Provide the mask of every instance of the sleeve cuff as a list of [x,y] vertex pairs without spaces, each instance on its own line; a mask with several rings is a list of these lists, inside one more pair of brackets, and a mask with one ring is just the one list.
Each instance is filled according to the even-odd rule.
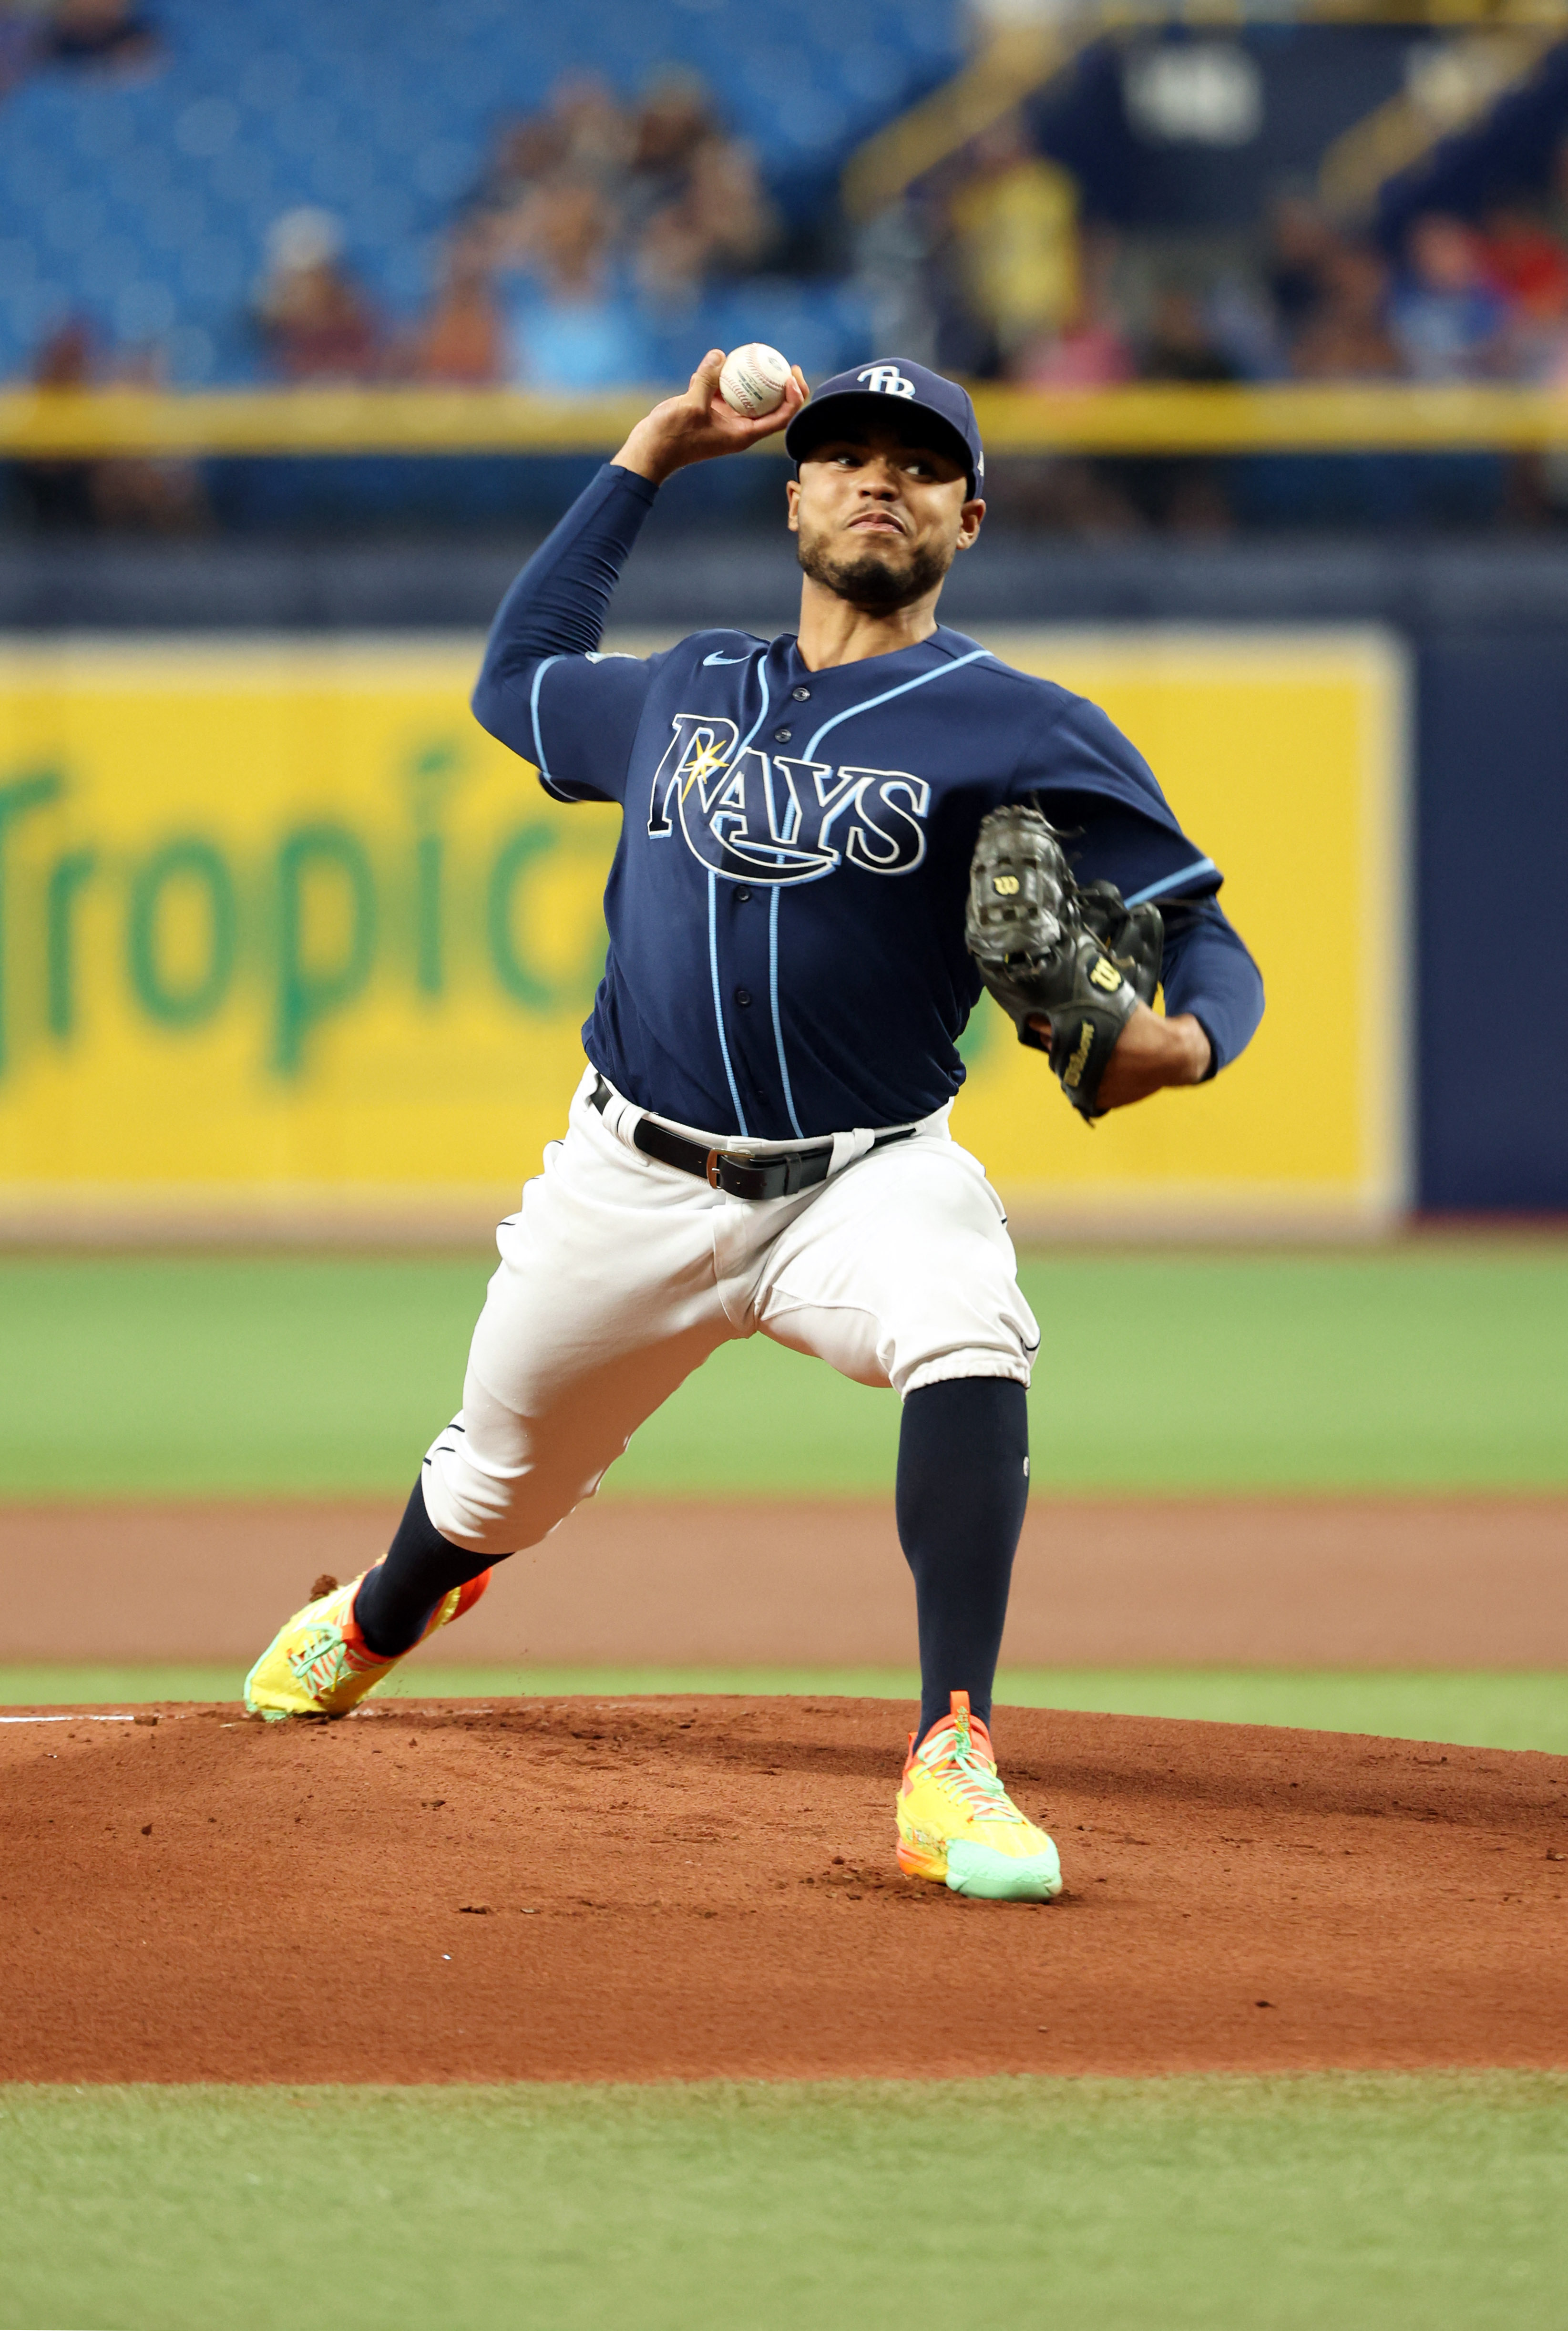
[[603,474],[622,486],[631,488],[636,497],[641,500],[650,509],[656,500],[659,490],[658,486],[640,474],[613,462],[605,463]]

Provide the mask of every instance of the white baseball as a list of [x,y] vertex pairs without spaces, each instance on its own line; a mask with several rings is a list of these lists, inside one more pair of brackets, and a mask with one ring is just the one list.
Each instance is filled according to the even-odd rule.
[[727,355],[719,377],[720,395],[733,411],[751,419],[774,411],[783,400],[792,374],[789,363],[777,349],[765,343],[748,343]]

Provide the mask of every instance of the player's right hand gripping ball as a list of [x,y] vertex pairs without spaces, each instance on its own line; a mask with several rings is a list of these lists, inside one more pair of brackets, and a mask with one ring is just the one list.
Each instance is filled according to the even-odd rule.
[[[1154,906],[1127,909],[1113,885],[1102,881],[1080,888],[1074,880],[1057,834],[1041,812],[1020,804],[993,811],[982,821],[971,868],[965,938],[987,988],[1014,1020],[1021,1042],[1046,1051],[1069,1099],[1088,1123],[1101,1113],[1096,1106],[1101,1079],[1123,1028],[1139,1001],[1153,1004],[1163,956],[1163,920]],[[1030,1023],[1038,1017],[1048,1022],[1049,1036]]]

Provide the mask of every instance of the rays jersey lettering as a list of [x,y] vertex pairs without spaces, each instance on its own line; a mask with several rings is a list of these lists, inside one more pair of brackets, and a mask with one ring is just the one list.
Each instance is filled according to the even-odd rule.
[[671,838],[677,829],[700,863],[730,880],[784,886],[819,880],[846,862],[880,875],[907,875],[925,860],[931,788],[927,782],[905,772],[835,766],[739,746],[738,724],[722,716],[680,712],[672,718],[673,737],[653,778],[648,831],[652,839]]

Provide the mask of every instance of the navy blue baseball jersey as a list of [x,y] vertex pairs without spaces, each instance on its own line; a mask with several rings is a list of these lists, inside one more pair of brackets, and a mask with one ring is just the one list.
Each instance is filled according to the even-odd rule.
[[968,870],[981,818],[1003,802],[1034,799],[1064,836],[1079,879],[1109,878],[1129,901],[1157,899],[1167,909],[1166,1008],[1197,1013],[1221,1066],[1247,1042],[1261,1012],[1261,982],[1242,944],[1213,902],[1221,871],[1183,832],[1142,757],[1097,707],[1053,684],[1012,670],[974,640],[943,627],[915,647],[813,671],[789,634],[769,643],[736,631],[704,631],[647,660],[596,654],[610,593],[657,490],[613,464],[602,471],[514,585],[498,617],[473,701],[480,723],[535,766],[556,799],[616,802],[624,816],[605,898],[608,962],[583,1040],[589,1059],[630,1100],[684,1125],[725,1136],[782,1140],[908,1123],[945,1104],[965,1079],[956,1042],[984,990],[963,938]]

